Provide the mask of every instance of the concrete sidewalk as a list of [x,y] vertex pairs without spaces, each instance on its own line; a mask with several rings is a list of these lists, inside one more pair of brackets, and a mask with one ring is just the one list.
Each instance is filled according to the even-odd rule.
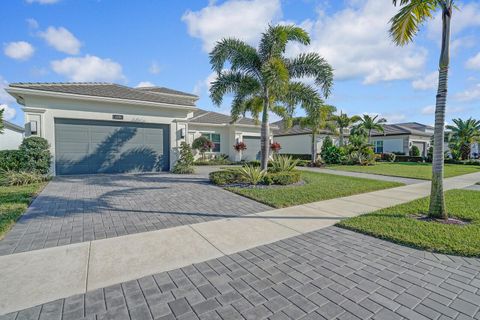
[[[0,257],[0,314],[21,310],[47,302],[153,274],[182,267],[255,247],[330,226],[342,219],[417,199],[428,195],[430,190],[430,181],[417,184],[335,199],[264,212],[256,214],[137,234],[15,254]],[[463,188],[480,181],[480,173],[445,179],[445,190]]]

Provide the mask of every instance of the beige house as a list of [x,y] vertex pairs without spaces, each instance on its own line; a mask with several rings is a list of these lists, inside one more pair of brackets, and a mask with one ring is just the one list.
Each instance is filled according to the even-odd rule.
[[[5,90],[10,94],[22,105],[25,115],[26,136],[35,135],[45,138],[49,142],[53,158],[51,172],[57,175],[157,171],[167,171],[172,169],[177,159],[181,142],[185,141],[190,143],[194,137],[205,134],[216,143],[215,154],[227,154],[233,160],[255,154],[256,146],[254,142],[260,135],[260,127],[247,119],[240,119],[236,124],[231,124],[228,116],[200,110],[196,106],[197,96],[188,93],[161,87],[135,88],[109,83],[13,83]],[[245,155],[233,153],[233,144],[244,139],[250,146]]]

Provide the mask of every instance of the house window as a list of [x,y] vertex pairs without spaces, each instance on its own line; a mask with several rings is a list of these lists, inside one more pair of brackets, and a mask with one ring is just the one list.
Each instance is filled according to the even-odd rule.
[[214,147],[212,150],[212,152],[220,152],[220,134],[214,133],[202,133],[201,135],[206,138],[213,142],[215,146]]
[[381,141],[375,141],[374,144],[374,152],[377,153],[383,153],[383,141],[379,140]]

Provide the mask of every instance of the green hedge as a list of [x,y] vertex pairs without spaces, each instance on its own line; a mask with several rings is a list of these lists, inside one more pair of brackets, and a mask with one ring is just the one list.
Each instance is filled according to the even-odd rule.
[[395,162],[423,162],[424,158],[420,156],[412,156],[400,155],[396,155]]
[[293,184],[299,182],[301,178],[300,173],[299,171],[289,171],[289,172],[267,173],[266,177],[264,179],[264,184],[284,185],[288,185]]
[[19,150],[4,150],[0,151],[0,171],[21,171],[23,167],[23,165],[25,161],[25,155],[23,151]]
[[38,137],[29,137],[24,139],[18,150],[8,150],[0,152],[0,170],[9,171],[20,171],[33,172],[45,175],[50,172],[51,156],[48,143],[45,139]]
[[215,171],[210,173],[209,176],[210,181],[216,185],[225,185],[229,184],[238,183],[240,179],[238,173],[233,170],[223,170],[219,171]]
[[289,156],[293,158],[291,159],[307,160],[311,160],[311,154],[296,154],[280,153],[280,155],[285,156]]
[[[301,173],[298,171],[291,171],[289,172],[282,172],[274,173],[270,172],[266,174],[264,178],[262,183],[268,185],[288,185],[296,183],[301,180]],[[210,172],[209,177],[210,181],[216,185],[225,185],[239,183],[243,182],[237,170],[222,170],[220,171]]]

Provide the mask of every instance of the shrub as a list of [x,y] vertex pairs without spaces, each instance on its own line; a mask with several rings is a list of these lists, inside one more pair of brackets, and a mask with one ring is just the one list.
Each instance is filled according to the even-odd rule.
[[260,167],[250,166],[245,166],[238,170],[238,175],[241,180],[249,184],[256,185],[261,182],[266,174],[266,171],[260,169]]
[[351,164],[356,164],[364,166],[374,164],[375,162],[375,155],[374,151],[370,148],[360,151],[352,151],[349,155],[349,160]]
[[307,167],[311,165],[312,164],[310,160],[299,160],[297,166],[303,167]]
[[200,166],[219,165],[231,165],[232,163],[230,160],[222,158],[213,158],[215,159],[205,160],[198,160],[194,162],[194,165]]
[[219,171],[215,171],[209,174],[209,178],[211,182],[217,185],[225,185],[229,184],[238,183],[239,181],[238,170],[223,170]]
[[[287,185],[293,184],[299,182],[301,178],[301,176],[299,171],[283,171],[285,172],[268,173],[264,178],[264,183],[266,184]],[[267,183],[268,180],[271,183]]]
[[202,159],[205,159],[205,152],[207,152],[211,150],[215,147],[214,143],[205,137],[204,136],[200,136],[194,140],[192,144],[192,148],[197,150],[201,153],[202,157]]
[[42,182],[47,180],[48,178],[47,176],[36,172],[18,171],[13,171],[4,171],[0,173],[0,185],[5,186],[18,186]]
[[289,156],[293,158],[291,159],[307,160],[311,160],[311,154],[295,154],[285,153],[281,152],[283,153],[279,153],[284,156]]
[[233,146],[236,151],[239,152],[247,149],[247,148],[246,144],[242,141],[241,141],[239,142],[238,142]]
[[415,157],[421,156],[420,155],[420,151],[418,147],[414,145],[413,145],[410,150],[409,155]]
[[278,153],[280,151],[281,147],[280,143],[276,142],[272,142],[270,145],[270,149],[274,152],[272,153]]
[[432,162],[433,160],[433,146],[430,146],[427,152],[427,159],[425,159],[429,162]]
[[22,166],[22,171],[28,171],[35,172],[46,175],[50,170],[51,156],[48,143],[44,138],[38,137],[31,137],[25,138],[19,148],[19,149],[24,155],[24,162]]
[[333,145],[325,148],[322,147],[322,149],[321,156],[323,161],[328,164],[338,164],[342,162],[342,154],[341,150],[337,147]]
[[402,155],[397,155],[395,161],[398,162],[421,162],[423,161],[423,157],[419,157]]
[[383,161],[394,162],[396,158],[396,155],[393,153],[382,153],[381,158]]
[[194,173],[193,162],[194,164],[194,159],[191,148],[190,147],[186,142],[182,142],[181,145],[179,158],[174,167],[172,171],[173,173],[180,174],[189,174]]
[[25,155],[23,151],[17,150],[4,150],[0,151],[0,170],[5,171],[21,171],[23,167],[25,160]]
[[298,159],[293,160],[291,156],[274,155],[273,159],[271,162],[271,167],[270,171],[273,172],[287,172],[295,170],[296,167],[299,161]]

